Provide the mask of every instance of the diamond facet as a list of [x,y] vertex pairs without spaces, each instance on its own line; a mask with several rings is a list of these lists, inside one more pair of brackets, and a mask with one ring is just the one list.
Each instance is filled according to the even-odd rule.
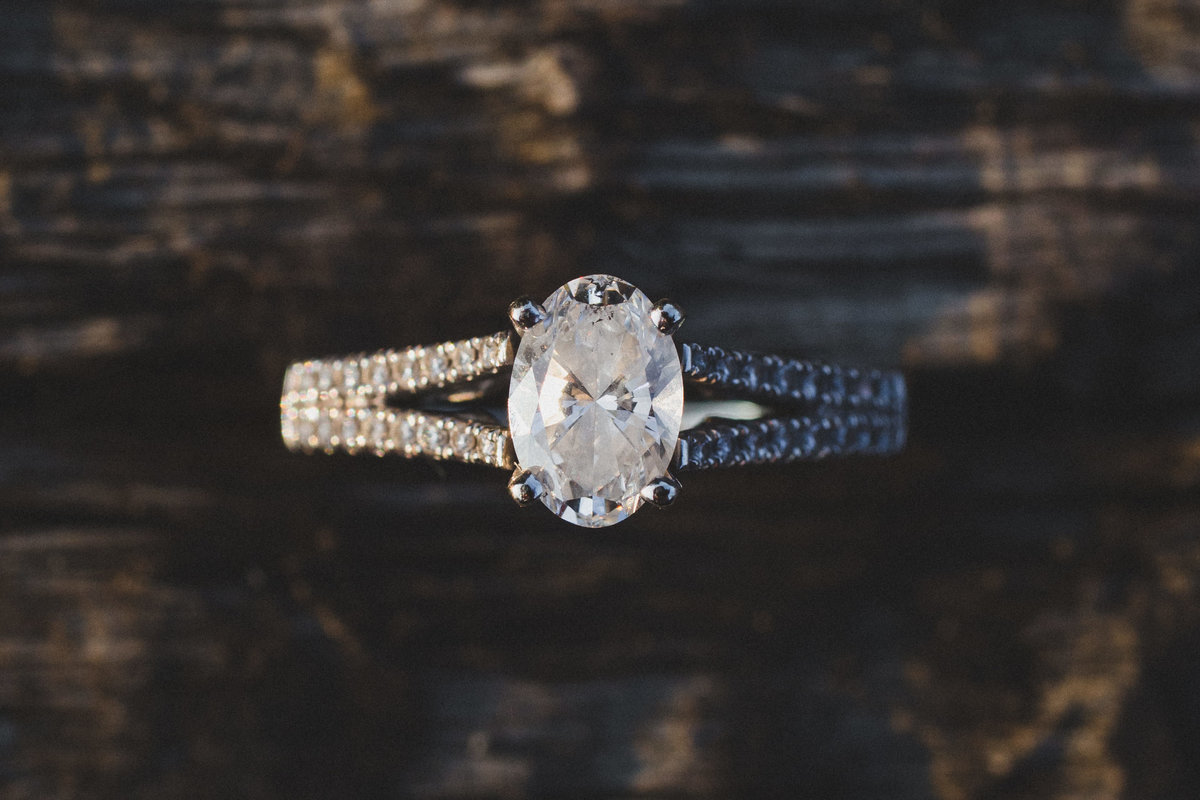
[[642,504],[641,490],[666,474],[678,440],[683,404],[681,363],[672,338],[659,330],[650,317],[653,305],[644,294],[624,281],[604,274],[572,280],[545,300],[546,318],[523,333],[518,347],[509,390],[509,422],[518,464],[537,478],[545,490],[540,499],[555,513],[573,524],[600,528],[624,520]]

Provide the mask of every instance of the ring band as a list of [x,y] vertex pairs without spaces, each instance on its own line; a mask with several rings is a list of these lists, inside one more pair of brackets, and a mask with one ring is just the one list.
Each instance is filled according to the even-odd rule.
[[508,432],[503,426],[436,412],[389,407],[391,401],[492,376],[513,364],[512,334],[502,332],[490,336],[426,346],[294,363],[287,370],[281,402],[281,425],[284,442],[291,450],[386,454],[460,461],[512,468],[512,455]]
[[[889,455],[903,449],[906,433],[906,387],[900,372],[849,367],[672,341],[683,315],[670,300],[651,306],[641,292],[611,276],[590,276],[572,281],[541,304],[522,299],[509,306],[515,331],[430,345],[294,363],[287,369],[281,400],[281,433],[290,450],[385,454],[459,461],[517,470],[509,489],[522,505],[539,498],[568,521],[595,528],[624,519],[645,501],[666,506],[679,490],[673,473],[739,465],[782,463],[856,454]],[[684,380],[701,396],[745,400],[771,409],[755,419],[706,419],[696,426],[680,431]],[[510,369],[509,413],[487,414],[479,404]]]

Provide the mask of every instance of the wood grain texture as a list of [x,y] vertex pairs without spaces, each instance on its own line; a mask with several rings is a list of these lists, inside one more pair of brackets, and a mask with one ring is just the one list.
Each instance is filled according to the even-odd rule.
[[[1193,0],[1070,2],[671,0],[106,0],[0,1],[0,794],[5,798],[548,797],[1195,798],[1200,792],[1194,745],[1200,735],[1200,412],[1200,6]],[[913,384],[913,444],[898,460],[694,475],[678,506],[596,535],[507,503],[498,472],[463,466],[290,456],[277,440],[277,389],[289,359],[487,333],[502,327],[505,301],[604,268],[687,307],[689,340],[906,368]]]

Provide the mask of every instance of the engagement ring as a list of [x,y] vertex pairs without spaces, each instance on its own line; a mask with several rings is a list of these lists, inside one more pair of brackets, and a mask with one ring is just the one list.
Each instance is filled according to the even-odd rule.
[[[559,517],[582,527],[604,527],[624,520],[646,502],[661,507],[673,503],[680,491],[679,472],[730,466],[780,463],[856,454],[887,455],[902,449],[906,431],[906,387],[899,372],[848,367],[674,341],[684,313],[669,299],[654,303],[629,283],[605,274],[571,280],[540,303],[525,298],[510,304],[509,317],[515,331],[438,344],[294,363],[287,370],[281,402],[282,437],[290,450],[403,455],[484,464],[513,471],[507,488],[521,506],[539,500]],[[506,409],[488,409],[487,398],[503,394],[503,372],[509,371]]]

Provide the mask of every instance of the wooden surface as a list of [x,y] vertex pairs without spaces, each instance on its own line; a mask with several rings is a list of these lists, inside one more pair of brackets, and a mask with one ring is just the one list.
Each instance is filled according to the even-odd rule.
[[[1193,0],[1085,2],[552,0],[536,3],[435,0],[5,1],[0,6],[0,791],[4,798],[736,797],[905,798],[1197,798],[1200,721],[1200,278],[1200,6]],[[498,472],[461,466],[288,455],[277,438],[277,387],[289,359],[499,330],[505,301],[602,268],[687,307],[689,339],[907,368],[913,385],[913,445],[900,459],[692,476],[677,508],[594,533],[509,504]]]

